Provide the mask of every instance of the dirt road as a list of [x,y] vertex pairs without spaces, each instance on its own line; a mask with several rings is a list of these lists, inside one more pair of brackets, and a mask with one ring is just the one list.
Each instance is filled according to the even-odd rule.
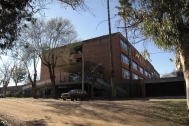
[[20,98],[2,98],[0,101],[0,117],[8,120],[12,125],[29,126],[153,126],[151,125],[158,126],[168,126],[173,125],[171,121],[168,121],[162,118],[158,118],[149,112],[149,108],[156,104],[155,102],[147,100],[126,100],[118,101],[98,100],[76,101],[72,101],[68,100],[64,101],[63,100],[45,99]]

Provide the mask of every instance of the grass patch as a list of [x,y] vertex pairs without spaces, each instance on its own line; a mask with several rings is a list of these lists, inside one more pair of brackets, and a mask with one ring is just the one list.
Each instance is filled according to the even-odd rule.
[[170,121],[174,124],[177,124],[186,125],[187,109],[186,101],[163,101],[159,102],[154,102],[149,107],[148,111],[150,115],[151,116],[163,119],[164,120]]

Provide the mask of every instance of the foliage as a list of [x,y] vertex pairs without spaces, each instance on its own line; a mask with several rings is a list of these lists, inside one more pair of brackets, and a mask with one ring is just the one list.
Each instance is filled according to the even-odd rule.
[[15,45],[14,44],[13,42],[16,40],[19,35],[20,28],[22,27],[24,21],[31,21],[33,14],[35,14],[42,6],[42,1],[30,0],[16,0],[12,1],[8,0],[1,0],[0,3],[0,41],[0,48],[3,49],[10,48]]
[[24,81],[24,80],[26,77],[27,72],[26,71],[25,67],[24,67],[19,64],[19,66],[16,66],[13,72],[12,76],[13,82],[14,80],[16,87],[17,85],[17,83]]
[[[23,23],[26,23],[28,21],[32,21],[33,19],[33,15],[41,10],[45,8],[46,2],[55,2],[52,0],[39,0],[41,1],[35,0],[1,0],[0,3],[0,47],[1,49],[12,48],[16,43],[13,42],[18,38],[20,30],[22,26],[26,26],[27,25]],[[86,5],[84,0],[56,0],[64,7],[70,6],[75,10],[86,10],[90,11],[90,10],[87,5]]]
[[94,93],[94,84],[97,78],[101,78],[103,76],[103,72],[104,68],[103,65],[99,64],[92,64],[94,65],[90,66],[88,75],[90,76],[89,80],[90,78],[90,81],[92,81],[91,92],[91,96],[93,99]]
[[[135,30],[141,31],[140,32],[143,38],[151,40],[155,43],[156,46],[166,51],[170,50],[175,52],[176,58],[176,65],[178,66],[182,65],[182,69],[183,71],[186,84],[186,88],[187,104],[188,112],[189,110],[189,77],[188,79],[189,73],[189,43],[188,45],[189,39],[189,1],[187,0],[132,0],[120,0],[121,7],[118,7],[119,11],[120,10],[119,14],[124,20],[127,24],[127,28],[132,28]],[[127,8],[131,8],[130,11],[127,11]],[[122,14],[121,12],[127,12]],[[128,3],[130,4],[125,4]]]
[[12,91],[7,91],[6,93],[6,97],[31,97],[31,96],[30,92],[32,91],[18,90],[14,90]]
[[7,91],[6,93],[6,97],[12,97],[11,91]]
[[116,7],[120,10],[119,14],[126,22],[128,26],[128,28],[132,28],[134,27],[141,31],[142,35],[147,38],[153,40],[157,47],[162,48],[166,51],[167,50],[173,50],[177,51],[181,45],[182,44],[186,43],[187,40],[188,42],[189,26],[189,22],[188,18],[189,14],[189,3],[188,1],[176,0],[171,1],[163,0],[156,0],[158,1],[152,0],[120,0],[121,7]]
[[23,95],[23,94],[22,90],[20,90],[16,91],[14,94],[13,92],[13,97],[22,97]]
[[92,65],[89,69],[89,75],[91,80],[89,81],[94,81],[97,79],[95,78],[100,78],[103,74],[104,67],[102,66],[104,65],[98,64],[94,65]]

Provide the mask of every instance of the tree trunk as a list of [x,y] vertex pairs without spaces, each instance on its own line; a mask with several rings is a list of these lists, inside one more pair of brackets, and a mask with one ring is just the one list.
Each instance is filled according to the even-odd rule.
[[33,98],[37,98],[36,93],[36,84],[33,83],[32,86],[32,96]]
[[53,82],[51,79],[52,87],[52,98],[57,99],[56,91],[55,80],[54,78]]
[[52,98],[57,99],[56,88],[55,81],[55,77],[54,70],[53,66],[49,65],[48,67],[51,81],[52,85]]
[[33,81],[32,80],[30,75],[29,73],[28,77],[32,85],[32,96],[33,98],[37,98],[36,93],[36,82],[37,74],[34,74]]
[[[181,48],[180,55],[180,59],[183,71],[185,81],[186,85],[186,93],[187,107],[188,114],[189,114],[189,46],[182,46]],[[187,119],[188,125],[189,123],[189,115],[188,115]]]
[[110,61],[111,71],[110,75],[111,73],[111,79],[112,91],[112,95],[113,99],[115,97],[117,97],[116,88],[114,80],[114,71],[113,58],[112,43],[111,30],[110,15],[109,4],[109,0],[107,0],[107,4],[108,16],[108,20],[109,34],[109,41],[110,55]]
[[3,87],[3,96],[5,99],[6,95],[7,85],[5,84]]
[[94,98],[94,81],[92,81],[91,90],[91,98]]

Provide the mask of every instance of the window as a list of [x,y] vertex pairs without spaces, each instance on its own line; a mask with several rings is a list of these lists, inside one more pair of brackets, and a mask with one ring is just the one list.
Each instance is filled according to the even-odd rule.
[[133,79],[138,79],[138,75],[133,73],[132,76],[133,74]]
[[139,76],[140,77],[138,78],[143,80],[144,78]]
[[154,77],[156,76],[155,71],[152,72],[152,73],[153,78]]
[[155,74],[158,79],[159,77],[159,75],[156,71],[156,74]]
[[144,69],[140,66],[139,65],[140,73],[144,74]]
[[129,60],[127,56],[122,53],[121,54],[121,61],[127,64],[129,64]]
[[153,77],[154,76],[152,71],[151,76]]
[[82,62],[82,58],[76,58],[76,62]]
[[128,50],[128,45],[121,39],[120,38],[120,43],[121,47],[122,47],[126,50]]
[[148,73],[145,69],[145,74],[148,78]]
[[137,65],[138,67],[137,62],[136,64],[133,60],[132,63],[132,67],[137,70],[138,70]]
[[149,78],[151,78],[151,74],[149,72]]
[[130,77],[130,75],[129,71],[123,68],[122,69],[122,78],[127,79],[131,78]]
[[71,56],[72,54],[76,54],[80,52],[78,51],[82,52],[82,45],[77,46],[72,48],[73,51],[70,51]]

